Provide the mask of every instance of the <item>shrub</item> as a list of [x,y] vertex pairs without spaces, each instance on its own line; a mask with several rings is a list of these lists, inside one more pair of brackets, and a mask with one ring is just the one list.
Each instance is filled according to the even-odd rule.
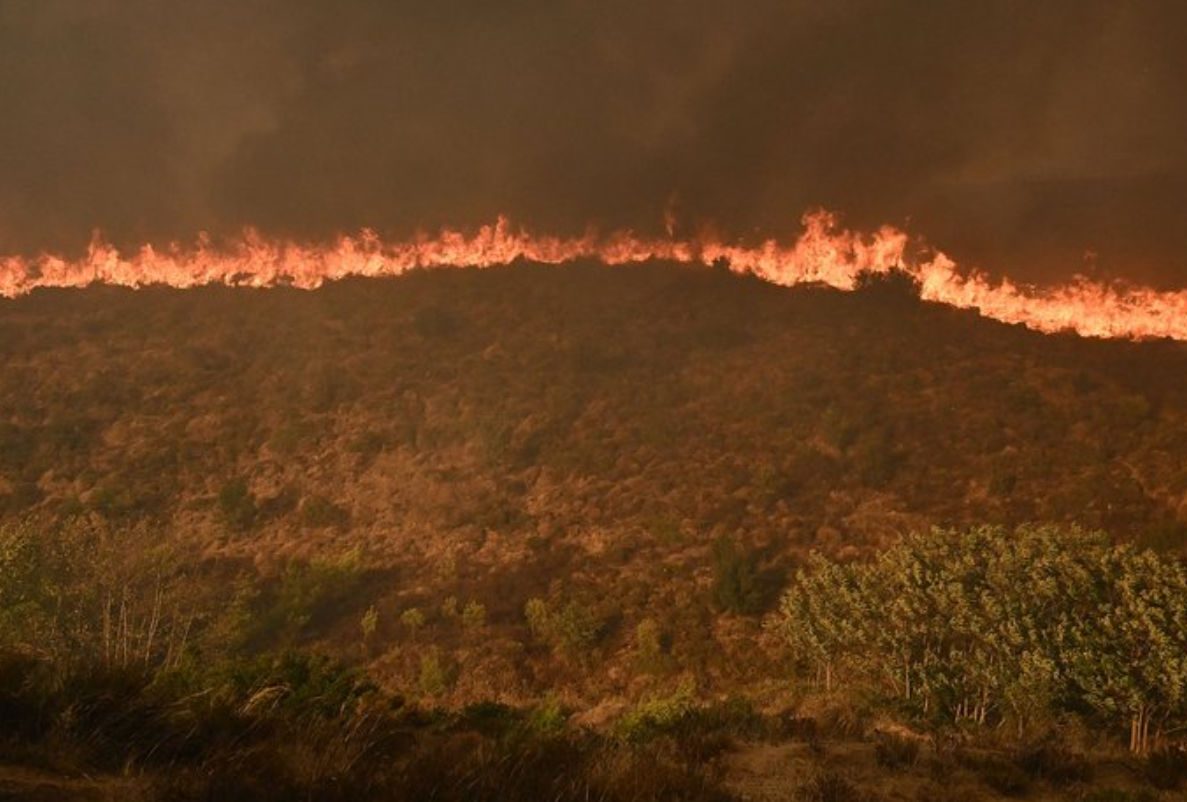
[[658,672],[663,669],[665,662],[663,635],[657,622],[651,618],[645,618],[637,624],[635,631],[635,657],[638,668],[645,672]]
[[415,637],[417,633],[424,625],[426,621],[424,614],[415,606],[404,611],[401,615],[400,619],[401,623],[409,632],[412,637]]
[[325,528],[329,527],[344,528],[349,524],[350,516],[347,510],[321,495],[314,495],[303,500],[300,506],[300,514],[302,522],[307,526],[315,528]]
[[901,268],[896,267],[883,273],[870,270],[863,270],[858,273],[855,280],[855,288],[864,296],[886,303],[906,304],[918,301],[922,285],[912,274]]
[[974,771],[983,783],[1001,795],[1009,797],[1022,797],[1030,788],[1030,778],[1025,771],[1014,763],[995,757],[985,757],[977,759],[966,759],[965,764]]
[[576,601],[570,601],[552,618],[551,625],[553,636],[559,649],[570,655],[585,653],[596,644],[602,632],[604,624],[591,609]]
[[248,640],[291,640],[302,634],[310,625],[327,618],[357,590],[363,575],[360,552],[351,550],[337,556],[290,563],[271,597],[271,605],[249,622],[250,632]]
[[550,620],[550,613],[546,602],[539,598],[531,598],[525,605],[525,617],[530,631],[535,638],[542,641],[546,641],[548,637]]
[[485,626],[487,613],[485,606],[474,600],[472,600],[465,605],[462,611],[461,616],[462,623],[465,628],[469,630],[478,630]]
[[360,621],[360,625],[364,641],[369,641],[374,635],[378,626],[379,615],[377,610],[373,604],[364,613]]
[[899,769],[914,766],[918,761],[920,753],[920,744],[917,740],[890,734],[880,734],[875,743],[875,759],[879,766],[889,769]]
[[477,731],[488,737],[500,737],[519,725],[523,718],[522,711],[499,702],[486,700],[467,705],[461,712],[458,721],[459,728]]
[[711,730],[738,737],[751,739],[770,738],[778,733],[778,723],[769,719],[756,710],[752,701],[742,696],[731,696],[725,700],[711,703],[697,710],[695,723],[702,729]]
[[618,721],[616,730],[620,736],[630,742],[643,742],[662,734],[669,733],[689,721],[694,714],[694,690],[691,682],[685,680],[670,695],[653,697],[644,699]]
[[456,669],[445,661],[436,648],[432,648],[421,657],[418,678],[418,687],[422,694],[429,696],[440,696],[446,693],[453,684],[456,678]]
[[1129,790],[1110,788],[1091,791],[1083,796],[1081,802],[1158,802],[1157,795],[1147,790]]
[[226,482],[219,491],[218,498],[218,506],[223,520],[230,528],[241,531],[248,529],[255,523],[258,511],[255,498],[248,488],[246,481],[241,478],[236,478]]
[[376,692],[376,688],[359,669],[347,667],[327,656],[295,651],[285,651],[278,654],[266,654],[250,660],[233,662],[224,668],[215,668],[214,677],[204,678],[209,683],[220,673],[225,675],[224,688],[233,694],[233,698],[242,702],[243,709],[256,714],[275,708],[301,715],[313,714],[327,718],[337,717],[352,711],[360,699]]
[[1048,741],[1037,744],[1024,746],[1015,753],[1015,763],[1032,778],[1042,779],[1056,786],[1061,786],[1079,782],[1085,782],[1091,779],[1092,767],[1087,758]]
[[569,717],[558,700],[553,697],[548,697],[542,703],[531,709],[526,720],[529,730],[539,735],[553,735],[562,731]]
[[383,451],[387,444],[387,439],[382,433],[368,431],[355,436],[348,445],[348,450],[358,455],[364,464],[368,464]]
[[543,599],[533,598],[525,606],[525,617],[533,636],[546,643],[555,650],[571,657],[585,655],[595,645],[601,636],[605,625],[592,609],[572,599],[558,611],[553,611]]
[[1160,790],[1177,790],[1187,779],[1187,750],[1179,747],[1168,747],[1151,752],[1146,759],[1143,769],[1144,775],[1149,783]]
[[714,602],[719,609],[733,613],[752,614],[760,611],[764,601],[764,593],[757,566],[757,560],[755,555],[742,549],[733,538],[722,537],[715,542],[713,550],[714,579],[712,592]]
[[50,694],[52,668],[31,655],[4,651],[0,653],[0,734],[26,740],[41,732],[46,724],[47,698]]
[[797,788],[795,794],[795,799],[801,802],[864,802],[864,797],[854,784],[844,776],[834,771],[817,771],[812,777]]

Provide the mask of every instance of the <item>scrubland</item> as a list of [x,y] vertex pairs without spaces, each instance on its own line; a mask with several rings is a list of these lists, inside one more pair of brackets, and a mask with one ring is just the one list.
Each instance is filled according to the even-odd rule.
[[853,292],[778,288],[711,269],[514,266],[483,271],[425,271],[394,280],[346,281],[310,291],[213,288],[39,292],[0,307],[0,793],[20,798],[377,799],[1175,799],[1187,775],[1181,742],[1187,681],[1183,552],[1187,536],[1187,349],[1182,344],[1109,342],[1033,333],[919,301],[894,280]]

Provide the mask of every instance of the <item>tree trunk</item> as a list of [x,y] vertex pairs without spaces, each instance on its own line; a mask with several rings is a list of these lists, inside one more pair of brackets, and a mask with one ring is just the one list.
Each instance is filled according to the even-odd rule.
[[1149,735],[1151,712],[1148,708],[1143,706],[1133,713],[1130,720],[1130,740],[1129,747],[1131,753],[1139,755],[1147,754],[1149,747]]

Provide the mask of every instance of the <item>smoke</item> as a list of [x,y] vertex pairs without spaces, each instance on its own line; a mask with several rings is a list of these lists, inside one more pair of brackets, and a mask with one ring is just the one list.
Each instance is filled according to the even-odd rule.
[[1113,3],[1106,0],[941,3],[874,0],[822,3],[755,0],[747,4],[590,0],[428,3],[312,0],[258,0],[213,4],[136,0],[4,0],[0,5],[0,253],[83,250],[96,226],[118,245],[192,237],[199,228],[230,236],[249,224],[274,235],[314,241],[367,226],[394,238],[421,226],[474,225],[505,213],[538,229],[574,235],[590,224],[661,234],[668,219],[685,236],[710,226],[734,236],[794,235],[801,212],[817,205],[840,210],[854,227],[903,224],[962,260],[1025,280],[1064,280],[1077,271],[1178,287],[1187,280],[1187,105],[1180,96],[1187,50],[1179,45],[1187,8],[1178,2]]

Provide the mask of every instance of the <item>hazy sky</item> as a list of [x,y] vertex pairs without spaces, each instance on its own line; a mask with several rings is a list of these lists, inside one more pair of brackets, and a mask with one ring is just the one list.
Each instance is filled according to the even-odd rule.
[[1022,278],[1053,279],[1086,269],[1085,252],[1093,251],[1099,273],[1187,286],[1187,4],[1178,0],[997,0],[850,0],[697,2],[693,0],[410,2],[370,0],[0,0],[0,253],[78,250],[97,226],[121,244],[233,232],[249,224],[273,233],[312,239],[368,226],[396,235],[418,226],[472,225],[504,212],[534,228],[573,233],[589,223],[659,232],[668,206],[690,227],[710,222],[732,236],[793,235],[802,210],[826,205],[854,224],[900,223],[961,259]]

